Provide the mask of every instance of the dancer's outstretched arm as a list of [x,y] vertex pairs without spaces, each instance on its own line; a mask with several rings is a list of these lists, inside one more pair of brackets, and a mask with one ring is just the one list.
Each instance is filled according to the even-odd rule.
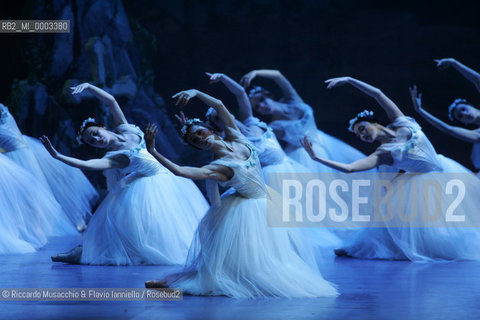
[[244,88],[238,83],[226,75],[222,73],[213,73],[213,74],[206,72],[206,75],[210,77],[210,83],[222,82],[227,88],[231,93],[235,95],[239,108],[239,120],[243,121],[249,117],[253,116],[252,108],[249,97],[246,93]]
[[387,115],[392,122],[397,118],[403,116],[403,114],[396,104],[390,99],[379,89],[359,80],[346,76],[348,77],[342,77],[329,79],[325,81],[328,85],[327,86],[328,89],[345,84],[349,84],[375,99],[379,104],[385,111]]
[[39,138],[43,144],[52,157],[58,160],[63,162],[68,165],[74,167],[84,170],[104,170],[114,168],[121,168],[125,167],[129,164],[129,160],[126,156],[120,155],[114,156],[116,157],[98,159],[82,160],[75,158],[66,156],[58,152],[53,146],[47,136],[43,136]]
[[88,83],[84,83],[77,86],[71,88],[73,95],[79,94],[85,90],[89,91],[97,98],[107,105],[112,115],[114,121],[114,125],[117,126],[121,124],[126,124],[128,123],[120,107],[115,99],[112,95],[105,91],[95,86]]
[[305,137],[299,141],[312,159],[325,165],[336,170],[348,173],[370,170],[383,164],[388,164],[389,160],[388,155],[380,151],[377,151],[366,157],[358,160],[354,162],[348,164],[330,160],[321,158],[316,155],[312,144],[307,137]]
[[301,100],[300,96],[298,94],[292,85],[289,81],[280,71],[276,70],[264,69],[256,70],[251,71],[246,74],[241,78],[240,83],[245,89],[250,86],[252,80],[256,77],[261,77],[273,80],[281,89],[284,96],[289,98],[293,98]]
[[175,175],[191,179],[200,180],[209,179],[219,181],[228,181],[232,176],[228,170],[222,170],[223,167],[215,165],[208,165],[201,167],[180,166],[165,157],[156,150],[155,145],[155,141],[158,130],[156,125],[149,123],[145,130],[145,139],[148,152],[158,161]]
[[236,130],[239,130],[237,126],[234,118],[228,110],[224,105],[222,101],[206,94],[195,89],[190,89],[188,90],[182,91],[172,96],[172,97],[177,99],[176,105],[180,107],[185,107],[192,98],[196,97],[198,98],[207,105],[213,107],[217,111],[219,118],[223,123],[225,127],[229,127]]
[[415,87],[409,88],[412,100],[413,105],[415,110],[431,124],[441,131],[450,135],[458,139],[469,142],[474,143],[480,142],[480,130],[472,130],[456,126],[450,125],[437,118],[425,110],[422,106],[422,95],[417,92],[417,87],[413,86]]
[[449,67],[452,67],[458,71],[468,80],[473,83],[479,92],[480,92],[480,74],[472,69],[464,65],[458,61],[452,58],[445,58],[443,59],[437,59],[433,60],[437,63],[437,67],[441,70],[443,70]]

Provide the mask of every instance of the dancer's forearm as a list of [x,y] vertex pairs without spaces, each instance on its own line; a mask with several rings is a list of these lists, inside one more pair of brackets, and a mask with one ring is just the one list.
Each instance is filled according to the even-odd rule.
[[327,159],[324,159],[316,156],[312,159],[314,160],[336,170],[347,173],[357,172],[360,171],[364,171],[372,169],[379,165],[378,161],[378,157],[375,153],[367,157],[348,164],[343,163]]
[[252,110],[251,104],[248,96],[246,93],[244,88],[239,84],[229,77],[223,74],[220,79],[220,80],[227,88],[231,93],[235,95],[239,108],[239,117],[240,121],[242,121],[249,117],[253,115]]
[[153,157],[174,174],[179,176],[195,180],[202,180],[209,179],[213,180],[224,181],[228,180],[225,176],[220,173],[214,171],[209,169],[208,166],[203,167],[199,167],[181,166],[175,163],[167,158],[161,154],[155,149],[148,149],[149,153],[151,153]]
[[109,169],[115,167],[115,166],[112,160],[107,158],[101,159],[82,160],[60,154],[57,154],[54,158],[70,166],[84,170],[104,170]]
[[431,124],[441,131],[454,137],[461,140],[469,142],[474,143],[480,142],[480,133],[476,130],[471,130],[464,128],[450,125],[442,121],[423,109],[423,108],[418,110],[420,115],[424,118]]
[[458,71],[468,80],[474,84],[478,91],[480,91],[480,74],[474,70],[454,59],[453,58],[452,66]]
[[348,78],[347,82],[353,86],[368,95],[375,99],[379,105],[383,108],[390,120],[393,121],[397,118],[403,116],[403,114],[394,102],[384,94],[381,90],[362,81],[349,77]]
[[109,108],[113,118],[116,125],[124,124],[128,123],[120,107],[115,99],[112,95],[105,91],[93,85],[89,84],[87,88],[93,95],[107,105]]

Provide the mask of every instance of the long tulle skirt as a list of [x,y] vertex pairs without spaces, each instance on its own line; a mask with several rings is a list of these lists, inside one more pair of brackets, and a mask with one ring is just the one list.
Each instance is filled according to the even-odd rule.
[[0,154],[0,253],[23,253],[32,252],[36,249],[42,247],[50,236],[58,236],[71,235],[76,233],[76,231],[66,218],[61,208],[58,203],[51,194],[34,176],[7,158]]
[[25,136],[23,136],[29,147],[6,153],[12,160],[26,169],[31,173],[50,190],[65,212],[70,220],[78,230],[84,230],[91,216],[92,212],[92,207],[99,201],[99,196],[97,192],[85,175],[78,169],[67,165],[51,157],[42,144],[36,139]]
[[131,265],[148,264],[179,265],[185,262],[192,239],[199,222],[208,209],[208,204],[198,188],[191,180],[177,177],[168,172],[146,177],[142,177],[125,184],[119,181],[102,202],[91,219],[89,226],[84,235],[81,262],[85,264],[106,265]]
[[[316,266],[312,247],[307,239],[300,234],[298,229],[272,228],[267,226],[267,206],[278,206],[277,202],[271,198],[245,198],[237,194],[234,189],[229,189],[222,197],[220,205],[211,208],[201,222],[189,254],[189,260],[184,272],[167,277],[170,287],[182,288],[186,292],[197,295],[224,295],[237,298],[249,298],[261,296],[292,297],[305,297],[336,296],[337,292],[334,286],[322,277]],[[277,194],[271,190],[270,194]]]

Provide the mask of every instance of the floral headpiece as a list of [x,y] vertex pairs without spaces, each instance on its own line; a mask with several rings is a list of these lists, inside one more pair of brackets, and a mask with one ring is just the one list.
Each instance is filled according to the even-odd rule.
[[192,119],[188,119],[184,125],[181,129],[181,132],[182,136],[185,136],[189,127],[195,124],[203,123],[202,122],[200,119],[196,118]]
[[357,114],[357,116],[349,121],[349,126],[348,130],[351,132],[354,132],[354,126],[357,122],[365,120],[369,121],[374,120],[374,112],[369,110],[365,110]]
[[83,121],[83,122],[78,132],[77,133],[76,139],[77,143],[82,144],[83,144],[82,137],[88,123],[96,123],[96,120],[93,118],[90,117]]
[[256,94],[261,93],[268,95],[270,95],[270,92],[267,90],[259,86],[254,86],[249,92],[249,98],[253,98]]
[[449,106],[448,111],[448,116],[450,120],[455,121],[454,115],[453,114],[454,110],[458,105],[459,104],[465,104],[468,102],[464,99],[459,98],[455,99],[453,103]]

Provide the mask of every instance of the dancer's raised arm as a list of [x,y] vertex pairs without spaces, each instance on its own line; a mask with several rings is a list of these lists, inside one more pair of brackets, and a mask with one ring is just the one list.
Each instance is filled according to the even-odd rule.
[[238,83],[226,75],[222,73],[210,73],[206,72],[206,75],[210,77],[210,83],[222,82],[227,88],[231,93],[235,95],[239,108],[239,120],[243,121],[249,117],[253,116],[252,108],[250,100],[244,88]]
[[276,70],[264,69],[256,70],[251,71],[243,76],[240,81],[240,84],[245,88],[249,87],[252,80],[256,77],[261,77],[273,80],[281,89],[284,96],[291,99],[295,98],[301,100],[300,96],[298,94],[292,85],[289,81],[280,71]]
[[336,170],[347,173],[357,172],[362,171],[366,171],[377,167],[383,164],[390,164],[391,160],[388,155],[384,152],[380,151],[376,151],[368,156],[348,164],[318,157],[313,149],[313,146],[306,136],[302,139],[300,139],[300,143],[307,152],[312,159],[325,165]]
[[184,107],[192,98],[196,97],[209,106],[213,107],[217,111],[219,118],[223,123],[227,127],[231,127],[232,129],[239,130],[235,122],[235,119],[224,105],[222,101],[202,92],[195,89],[190,89],[188,90],[182,91],[172,96],[172,97],[177,99],[176,105],[180,107]]
[[175,175],[197,180],[203,180],[207,179],[219,181],[228,181],[231,177],[230,173],[220,166],[214,165],[208,165],[201,167],[181,166],[168,159],[158,152],[155,147],[155,141],[158,130],[156,125],[149,123],[145,130],[145,139],[148,152],[158,161]]
[[425,110],[422,106],[422,95],[417,92],[417,87],[413,86],[412,88],[409,88],[414,108],[417,112],[431,124],[441,131],[461,140],[474,143],[480,142],[480,129],[472,130],[456,126],[450,125],[437,118]]
[[328,89],[345,84],[349,84],[353,86],[376,100],[379,105],[383,108],[389,118],[393,122],[397,118],[403,116],[403,114],[396,104],[390,99],[379,89],[359,80],[346,76],[348,77],[341,77],[329,79],[325,81],[328,85],[327,86]]
[[43,136],[39,138],[43,144],[52,157],[70,166],[78,168],[84,170],[104,170],[114,168],[121,168],[126,167],[129,163],[129,159],[125,156],[121,155],[117,155],[113,157],[86,160],[82,160],[64,155],[58,152],[53,146],[47,136]]
[[466,79],[473,83],[479,92],[480,92],[480,74],[472,69],[464,65],[458,61],[452,58],[445,58],[443,59],[437,59],[433,60],[437,63],[437,67],[441,70],[443,70],[449,67],[452,67],[462,74]]
[[71,88],[73,95],[79,94],[86,90],[90,91],[93,95],[107,105],[112,115],[114,122],[115,126],[122,124],[126,124],[128,123],[120,107],[115,99],[112,95],[105,91],[91,84],[87,83],[83,83],[79,85]]

